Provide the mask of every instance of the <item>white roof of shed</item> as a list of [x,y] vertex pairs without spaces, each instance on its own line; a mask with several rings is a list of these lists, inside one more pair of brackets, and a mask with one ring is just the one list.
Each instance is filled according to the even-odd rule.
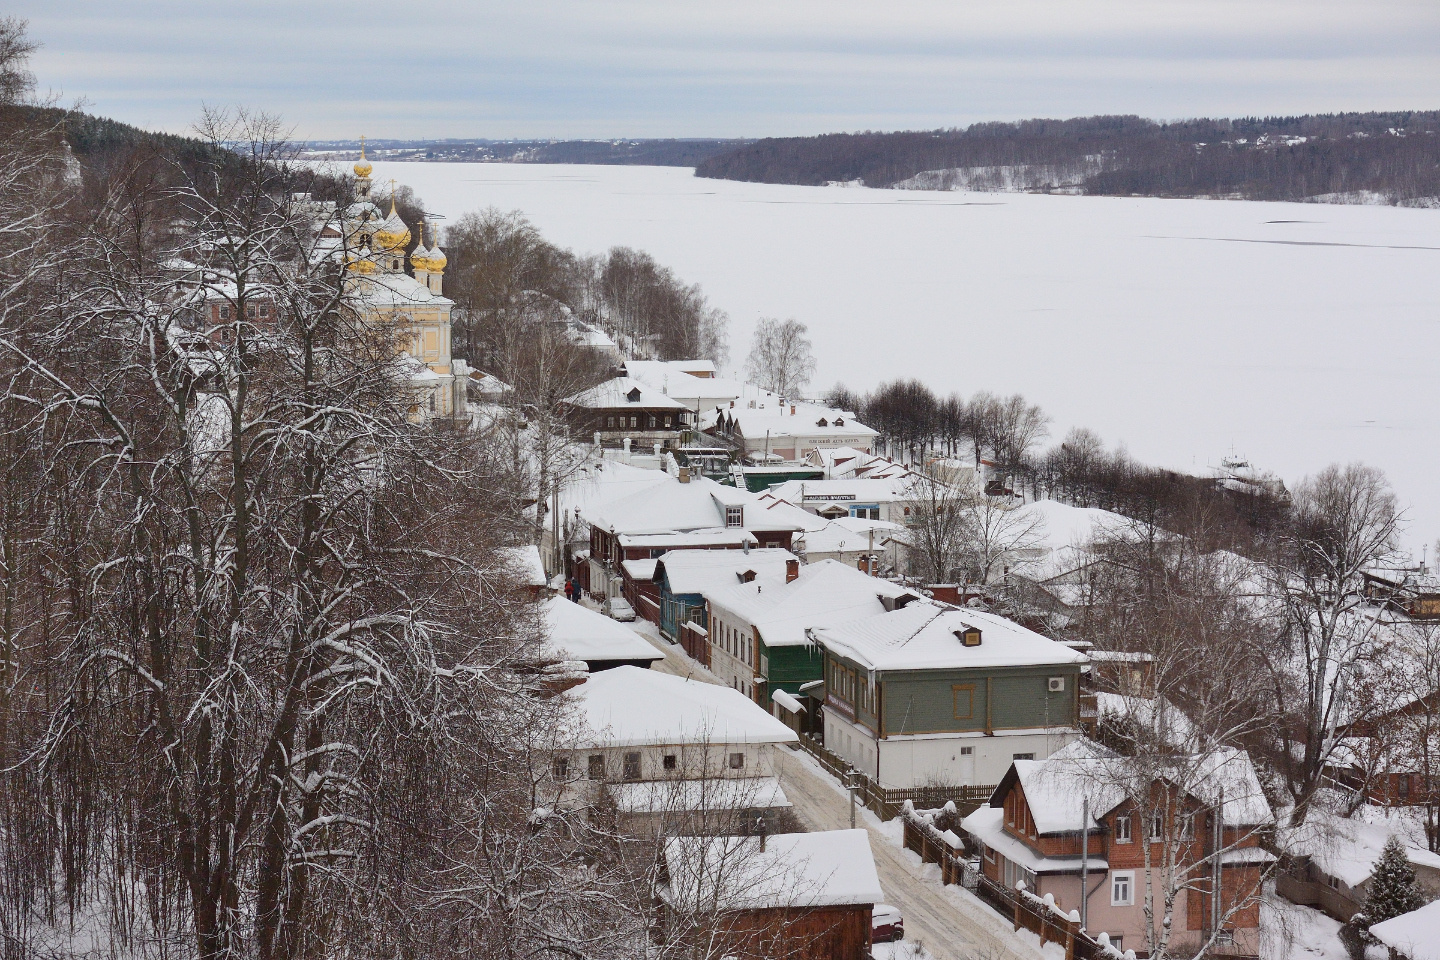
[[1434,901],[1414,911],[1372,925],[1368,930],[1384,944],[1411,960],[1440,960],[1440,901]]
[[685,744],[766,744],[799,742],[796,733],[733,688],[630,666],[624,666],[591,675],[586,682],[566,693],[575,700],[588,733],[586,746],[602,747]]
[[501,548],[497,551],[506,567],[518,577],[523,586],[544,587],[548,582],[538,546],[532,545]]
[[778,780],[772,777],[746,778],[714,777],[701,779],[647,781],[613,784],[608,784],[607,789],[621,811],[631,813],[678,812],[780,808],[792,806]]
[[718,906],[723,910],[791,908],[872,904],[884,902],[867,831],[859,829],[797,834],[781,834],[767,837],[763,851],[758,837],[678,837],[667,839],[665,853],[669,884],[662,895],[673,908],[680,910]]
[[542,608],[549,639],[549,648],[557,654],[566,654],[566,659],[591,662],[598,661],[662,660],[665,656],[632,629],[582,605],[558,596],[544,601]]

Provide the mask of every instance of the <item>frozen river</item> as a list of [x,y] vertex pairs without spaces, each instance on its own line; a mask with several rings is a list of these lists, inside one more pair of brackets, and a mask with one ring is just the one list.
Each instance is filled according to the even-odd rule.
[[896,376],[919,377],[938,392],[1020,392],[1054,416],[1053,440],[1073,425],[1086,425],[1142,460],[1183,469],[1201,468],[1233,450],[1292,481],[1335,460],[1362,460],[1386,469],[1411,517],[1408,539],[1416,549],[1440,536],[1440,419],[1436,388],[1440,349],[1440,211],[1357,206],[916,192],[778,186],[695,179],[688,169],[655,167],[379,163],[373,176],[409,183],[432,209],[451,218],[489,205],[523,211],[552,242],[587,253],[622,244],[647,250],[732,316],[730,368],[741,367],[758,316],[796,317],[809,325],[819,361],[814,390],[841,381],[858,390]]

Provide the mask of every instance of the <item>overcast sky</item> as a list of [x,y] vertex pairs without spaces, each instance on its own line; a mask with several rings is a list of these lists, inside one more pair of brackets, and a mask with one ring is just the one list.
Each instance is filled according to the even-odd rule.
[[969,0],[724,0],[651,0],[379,3],[281,0],[98,3],[93,0],[9,0],[6,12],[29,18],[32,37],[43,45],[33,64],[41,83],[69,102],[81,97],[94,112],[150,128],[184,132],[205,105],[244,106],[281,115],[300,138],[401,137],[574,137],[767,136],[847,130],[949,127],[981,120],[1133,113],[1160,119],[1359,110],[1440,108],[1440,0],[1044,0],[976,3]]

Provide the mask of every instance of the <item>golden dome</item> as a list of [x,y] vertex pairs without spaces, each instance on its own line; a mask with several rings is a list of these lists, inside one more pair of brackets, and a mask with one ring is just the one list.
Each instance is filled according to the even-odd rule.
[[428,258],[429,268],[434,272],[442,272],[449,260],[439,246],[437,241],[436,245],[430,250]]
[[412,268],[417,271],[427,271],[432,269],[432,262],[422,240],[411,253],[409,259]]
[[395,208],[394,200],[392,195],[391,212],[375,234],[374,241],[376,248],[387,251],[401,250],[410,244],[411,237],[410,230],[398,214]]
[[353,167],[355,175],[359,178],[369,178],[373,170],[373,166],[365,159],[365,148],[364,137],[362,134],[361,141],[361,158]]

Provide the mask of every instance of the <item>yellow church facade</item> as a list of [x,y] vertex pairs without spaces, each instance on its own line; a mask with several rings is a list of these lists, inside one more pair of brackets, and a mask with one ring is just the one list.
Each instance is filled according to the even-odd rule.
[[372,201],[372,165],[365,159],[362,145],[362,157],[355,165],[355,200],[344,211],[341,223],[344,256],[351,292],[357,308],[370,321],[393,330],[404,353],[398,359],[413,391],[412,418],[421,421],[434,418],[467,419],[465,392],[470,370],[464,360],[453,358],[451,339],[453,301],[443,295],[443,279],[447,258],[433,234],[427,247],[425,223],[418,224],[417,245],[406,258],[413,234],[397,212],[392,194],[388,216]]

